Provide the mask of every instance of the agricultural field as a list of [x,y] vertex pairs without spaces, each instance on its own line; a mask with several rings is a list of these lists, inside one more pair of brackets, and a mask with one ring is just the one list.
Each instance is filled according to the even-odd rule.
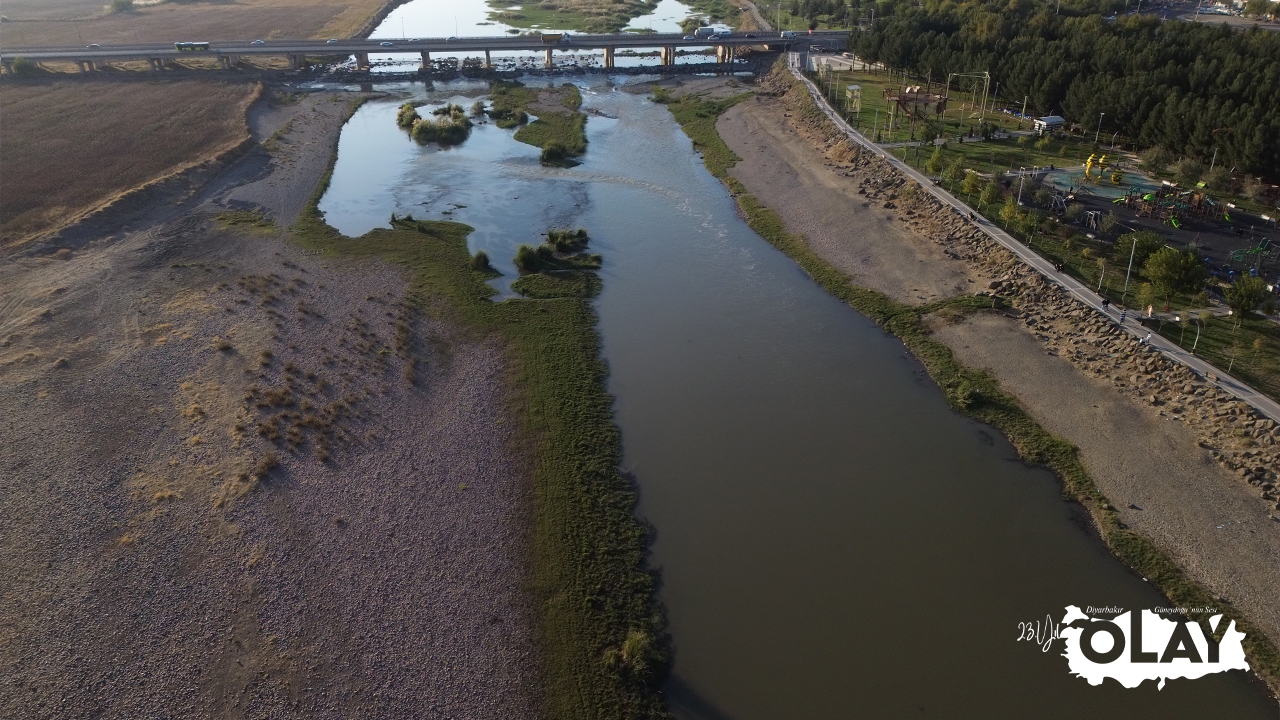
[[61,46],[95,43],[116,44],[186,40],[209,41],[287,37],[349,37],[358,33],[386,0],[238,0],[230,10],[226,3],[215,1],[134,3],[131,9],[112,12],[111,5],[98,0],[15,0],[4,4],[5,27],[4,44],[9,47]]
[[9,245],[66,223],[136,187],[204,161],[234,147],[248,136],[245,117],[246,107],[259,92],[256,84],[184,80],[149,82],[103,81],[92,83],[9,84],[0,100],[0,154],[5,168],[0,177],[0,245]]

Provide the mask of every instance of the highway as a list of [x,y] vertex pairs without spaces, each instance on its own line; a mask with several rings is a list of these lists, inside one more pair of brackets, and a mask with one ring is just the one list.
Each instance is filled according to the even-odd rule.
[[1150,337],[1149,345],[1171,360],[1187,367],[1203,377],[1214,377],[1218,386],[1249,405],[1273,421],[1280,422],[1280,404],[1244,383],[1141,325],[1138,311],[1124,311],[1114,306],[1104,308],[1098,295],[1071,276],[1057,271],[1052,263],[1028,248],[1015,238],[975,213],[971,208],[931,180],[868,139],[848,125],[828,103],[816,86],[800,73],[798,53],[790,53],[789,66],[793,75],[805,84],[818,107],[852,140],[883,158],[898,170],[915,180],[924,189],[963,215],[973,214],[980,219],[976,224],[986,234],[1052,282],[1062,287],[1087,306],[1106,316],[1123,329],[1140,338]]
[[[256,45],[252,40],[211,42],[209,51],[179,52],[172,43],[24,48],[0,48],[0,59],[7,64],[20,57],[35,61],[83,61],[106,62],[129,59],[167,59],[190,56],[318,56],[409,53],[458,53],[492,51],[562,51],[635,48],[776,45],[804,46],[819,45],[830,48],[843,48],[848,38],[847,31],[818,31],[796,35],[794,40],[784,41],[774,32],[759,31],[751,33],[736,33],[728,38],[685,40],[682,34],[646,33],[630,33],[595,35],[570,33],[568,42],[544,43],[539,35],[448,38],[398,39],[347,39],[330,42],[323,40],[287,39],[265,40]],[[175,41],[201,42],[201,38],[176,38]],[[381,43],[393,43],[388,48]]]

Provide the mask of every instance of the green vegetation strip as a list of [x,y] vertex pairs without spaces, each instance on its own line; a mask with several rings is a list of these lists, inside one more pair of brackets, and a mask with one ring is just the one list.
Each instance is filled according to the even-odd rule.
[[[728,187],[755,232],[797,262],[819,285],[902,340],[909,350],[922,362],[954,408],[1003,432],[1026,461],[1047,466],[1063,479],[1065,491],[1089,510],[1103,539],[1119,559],[1158,587],[1175,606],[1190,608],[1216,608],[1246,633],[1245,648],[1252,666],[1273,689],[1280,688],[1280,655],[1274,645],[1235,608],[1187,576],[1153,541],[1126,528],[1082,464],[1076,447],[1041,428],[991,374],[966,367],[956,360],[950,348],[932,338],[922,318],[933,312],[974,312],[998,302],[988,297],[962,297],[916,306],[899,303],[879,292],[854,286],[850,277],[817,255],[801,235],[788,232],[780,216],[748,193],[743,185],[727,173],[739,159],[722,140],[714,126],[719,115],[750,95],[746,93],[723,100],[712,100],[691,94],[677,99],[655,87],[655,100],[665,104],[703,157],[707,169]],[[807,93],[802,91],[804,119],[823,116]],[[1191,616],[1204,624],[1208,616]]]
[[501,337],[508,349],[522,444],[529,449],[533,478],[532,592],[540,614],[539,636],[542,649],[544,717],[562,719],[668,717],[655,687],[665,665],[663,616],[654,603],[655,578],[643,569],[648,533],[632,512],[637,497],[630,482],[619,472],[620,438],[613,420],[591,300],[601,284],[593,271],[576,269],[522,279],[526,295],[541,299],[491,302],[492,289],[483,281],[492,274],[476,268],[465,244],[470,227],[459,223],[398,219],[394,229],[378,229],[358,238],[345,237],[326,223],[316,204],[330,181],[326,175],[307,210],[290,231],[294,242],[332,258],[378,258],[407,268],[412,276],[410,300],[424,313],[455,324],[478,337]]

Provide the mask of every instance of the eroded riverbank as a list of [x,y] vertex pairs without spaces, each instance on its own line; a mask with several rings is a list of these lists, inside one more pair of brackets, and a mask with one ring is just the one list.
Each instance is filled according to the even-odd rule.
[[[1166,591],[1189,606],[1228,597],[1267,632],[1274,633],[1276,608],[1274,601],[1280,531],[1245,485],[1222,470],[1201,447],[1209,444],[1156,408],[1170,399],[1136,404],[1125,394],[1077,374],[1070,363],[1047,355],[1035,335],[1020,339],[1019,327],[1050,331],[1051,349],[1099,376],[1096,360],[1080,352],[1080,342],[1123,343],[1123,338],[1102,333],[1064,299],[1053,298],[1038,277],[990,248],[957,217],[935,221],[936,209],[918,204],[890,169],[858,157],[826,127],[801,88],[793,91],[789,74],[783,72],[754,100],[723,113],[716,129],[742,161],[731,168],[732,178],[762,202],[775,207],[787,231],[801,230],[803,246],[838,274],[827,279],[818,268],[806,268],[837,290],[851,280],[909,302],[944,296],[966,276],[970,289],[1003,286],[1023,310],[1034,309],[1038,320],[1006,324],[1007,330],[992,334],[1000,315],[964,319],[964,313],[938,312],[930,320],[938,339],[956,349],[963,360],[977,360],[1015,388],[1035,418],[1081,447],[1084,464],[1113,502],[1125,501],[1117,511],[1107,503],[1100,517],[1106,535],[1130,526],[1153,537],[1195,578],[1213,588],[1211,595],[1145,561],[1129,541],[1110,540],[1121,556],[1163,582]],[[1273,678],[1274,649],[1255,645],[1254,657]],[[1143,377],[1167,371],[1143,355],[1132,368]],[[1188,404],[1223,400],[1201,391]],[[1187,377],[1187,395],[1202,385]],[[1049,462],[1070,478],[1073,471]],[[739,198],[753,207],[756,199]]]

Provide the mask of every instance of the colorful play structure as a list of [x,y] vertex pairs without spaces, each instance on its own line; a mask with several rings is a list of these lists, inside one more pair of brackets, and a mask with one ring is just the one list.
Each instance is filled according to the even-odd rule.
[[[1107,175],[1110,167],[1106,154],[1099,156],[1095,153],[1090,155],[1085,164],[1085,180],[1094,182],[1101,183]],[[1110,171],[1110,179],[1113,184],[1118,185],[1123,181],[1123,173],[1117,169]],[[1092,172],[1095,167],[1099,171],[1096,179],[1093,177]]]
[[1167,183],[1153,191],[1148,191],[1132,185],[1124,195],[1114,200],[1114,204],[1126,206],[1134,210],[1138,217],[1151,217],[1177,228],[1187,219],[1206,219],[1219,217],[1226,222],[1231,222],[1230,209],[1217,201],[1201,188],[1182,190],[1176,185]]

